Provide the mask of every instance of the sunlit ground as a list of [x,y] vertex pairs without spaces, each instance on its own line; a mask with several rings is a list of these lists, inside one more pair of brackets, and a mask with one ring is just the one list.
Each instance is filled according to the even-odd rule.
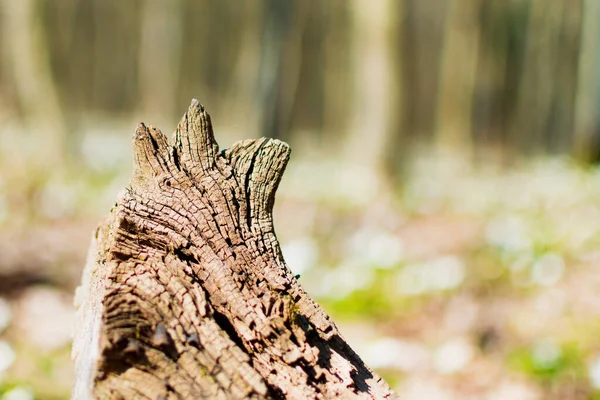
[[597,397],[600,386],[600,348],[598,344],[600,304],[600,250],[600,169],[583,169],[561,158],[538,160],[514,168],[470,167],[459,157],[424,157],[414,162],[404,187],[387,196],[381,191],[368,192],[360,204],[345,203],[343,190],[336,186],[341,177],[323,173],[319,182],[301,174],[302,164],[293,165],[281,192],[292,194],[280,202],[278,225],[283,233],[283,250],[291,269],[302,273],[301,281],[331,314],[359,354],[385,377],[404,399],[585,399]]
[[[308,160],[295,152],[278,193],[274,220],[286,260],[308,292],[326,308],[356,351],[394,387],[402,399],[600,399],[600,233],[600,169],[583,168],[561,158],[539,159],[504,168],[481,164],[474,168],[459,155],[422,155],[411,162],[402,187],[395,187],[361,167],[324,160]],[[1,400],[67,399],[71,386],[70,336],[73,318],[72,295],[82,269],[91,231],[113,204],[117,191],[127,183],[131,153],[128,140],[97,139],[92,135],[83,139],[81,147],[92,155],[85,164],[51,172],[38,163],[34,142],[30,156],[10,152],[10,143],[3,143],[0,189],[0,271],[11,279],[0,285],[0,396]]]

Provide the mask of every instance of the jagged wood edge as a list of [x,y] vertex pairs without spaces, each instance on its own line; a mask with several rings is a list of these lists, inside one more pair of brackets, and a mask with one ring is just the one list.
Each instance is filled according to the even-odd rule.
[[[166,180],[157,179],[173,165],[184,170],[185,175],[203,182],[205,186],[219,174],[227,177],[234,174],[236,180],[244,182],[245,193],[237,195],[246,200],[246,204],[236,205],[238,212],[245,213],[248,223],[229,227],[240,232],[243,237],[260,236],[266,240],[261,249],[254,249],[267,258],[267,273],[270,289],[288,293],[289,298],[298,300],[293,306],[298,315],[302,316],[318,333],[320,338],[315,346],[321,352],[346,356],[356,375],[363,375],[361,383],[357,383],[357,391],[381,398],[388,398],[393,395],[388,386],[368,369],[344,341],[335,326],[321,308],[314,303],[292,277],[283,260],[272,225],[272,210],[275,192],[289,158],[289,147],[281,142],[269,139],[248,140],[236,143],[231,148],[219,153],[218,146],[214,140],[210,119],[198,102],[194,100],[174,135],[173,145],[156,129],[139,124],[134,141],[135,168],[131,186],[120,199],[112,213],[112,221],[103,225],[97,233],[97,241],[108,245],[97,252],[92,246],[84,278],[84,286],[87,278],[96,294],[103,291],[102,282],[115,259],[107,261],[111,245],[123,220],[119,220],[119,207],[133,190],[151,191],[162,185],[176,185],[169,176]],[[75,388],[85,387],[91,381],[90,370],[94,368],[83,369],[77,354],[94,355],[92,341],[82,342],[75,342],[74,349],[80,374],[87,378],[78,379]],[[88,322],[81,325],[97,333],[98,327],[98,304],[84,303],[79,308],[79,314]],[[257,379],[249,378],[254,395],[261,397],[268,395],[264,380]],[[300,357],[312,358],[310,353],[287,355],[287,362],[293,362]],[[123,350],[136,352],[139,345],[127,342]],[[356,377],[347,376],[351,381],[356,383]],[[105,337],[104,352],[108,346]],[[74,395],[83,391],[74,389]],[[94,311],[85,313],[86,307]],[[286,393],[294,389],[288,387]]]

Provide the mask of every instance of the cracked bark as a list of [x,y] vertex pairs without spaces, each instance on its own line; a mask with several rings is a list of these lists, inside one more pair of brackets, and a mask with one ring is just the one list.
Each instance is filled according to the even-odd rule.
[[171,142],[157,129],[139,123],[134,138],[134,173],[130,184],[120,196],[107,219],[95,232],[76,300],[78,304],[78,321],[73,349],[76,379],[71,399],[189,399],[204,398],[227,399],[256,398],[322,399],[327,398],[397,398],[387,384],[364,364],[343,339],[334,323],[300,286],[285,264],[273,228],[272,214],[275,192],[290,155],[288,144],[268,138],[238,142],[229,149],[220,151],[214,139],[210,117],[195,99],[179,124]]

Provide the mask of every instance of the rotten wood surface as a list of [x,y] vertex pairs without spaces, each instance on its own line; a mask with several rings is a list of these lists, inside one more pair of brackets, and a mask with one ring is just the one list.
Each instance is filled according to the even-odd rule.
[[273,398],[306,399],[397,398],[387,384],[361,361],[344,340],[334,323],[301,287],[284,262],[273,226],[272,211],[276,190],[290,155],[288,144],[268,138],[238,142],[229,149],[221,151],[214,139],[210,117],[195,99],[169,141],[158,129],[139,123],[134,138],[134,173],[130,184],[120,196],[109,216],[94,234],[82,280],[76,296],[78,315],[74,346],[76,382],[71,399],[218,399]]

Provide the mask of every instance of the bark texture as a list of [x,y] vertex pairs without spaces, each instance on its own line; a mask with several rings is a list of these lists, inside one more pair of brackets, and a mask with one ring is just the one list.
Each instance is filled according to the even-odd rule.
[[210,117],[195,99],[178,126],[171,142],[157,129],[139,123],[134,138],[134,173],[130,184],[119,198],[107,220],[95,233],[77,300],[79,317],[74,346],[76,381],[72,399],[195,399],[288,398],[292,399],[331,398],[397,398],[388,385],[368,368],[344,341],[335,325],[326,314],[303,290],[285,264],[273,229],[272,212],[275,193],[291,151],[285,143],[267,138],[239,142],[221,152],[214,139]]

